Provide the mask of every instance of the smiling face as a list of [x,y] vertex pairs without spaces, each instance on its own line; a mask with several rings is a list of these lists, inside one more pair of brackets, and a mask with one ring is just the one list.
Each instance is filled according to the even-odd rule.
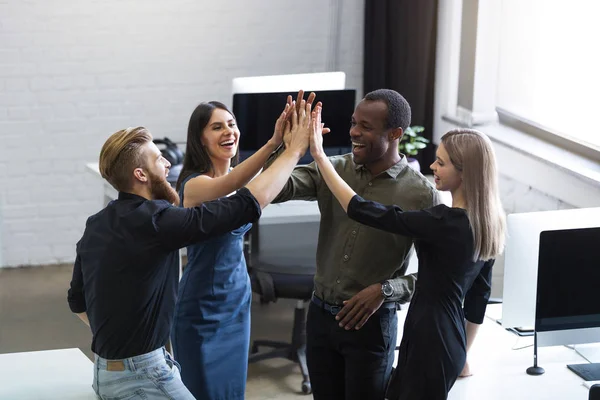
[[218,160],[229,161],[236,155],[239,142],[240,133],[235,120],[233,116],[227,111],[219,108],[215,108],[207,125],[203,130],[201,140],[202,144],[206,149],[211,159],[214,161]]
[[430,165],[430,169],[433,171],[436,188],[441,191],[446,191],[455,192],[462,184],[462,172],[456,169],[452,163],[443,143],[441,143],[436,152],[436,161]]
[[374,164],[383,163],[388,163],[388,159],[391,154],[390,147],[393,143],[388,136],[390,130],[387,126],[387,115],[388,111],[386,103],[382,101],[374,101],[362,100],[357,106],[352,117],[350,135],[352,142],[352,149],[353,159],[356,164],[364,165],[368,168]]

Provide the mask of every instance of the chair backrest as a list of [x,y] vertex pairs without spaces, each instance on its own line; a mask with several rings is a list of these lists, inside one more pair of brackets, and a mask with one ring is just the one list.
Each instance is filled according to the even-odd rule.
[[250,242],[247,248],[247,263],[252,268],[256,267],[265,270],[273,271],[271,266],[276,267],[277,272],[302,274],[302,267],[312,269],[312,275],[316,264],[316,256],[319,226],[318,222],[304,222],[289,224],[267,224],[261,225],[259,219],[250,232]]
[[313,290],[313,280],[316,269],[316,252],[318,232],[318,223],[312,222],[310,223],[278,224],[254,224],[250,234],[250,241],[246,254],[253,291],[261,295],[261,302],[266,303],[274,301],[279,297],[308,300]]

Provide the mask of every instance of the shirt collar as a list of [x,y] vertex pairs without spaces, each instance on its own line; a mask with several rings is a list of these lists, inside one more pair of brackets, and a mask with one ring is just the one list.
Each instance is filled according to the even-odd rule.
[[120,192],[122,191],[118,192],[118,199],[121,200],[140,200],[144,201],[147,200],[147,199],[141,196],[132,193],[124,192]]
[[[388,169],[383,172],[387,174],[392,178],[396,179],[397,177],[404,168],[408,167],[408,162],[406,156],[402,155],[401,156],[401,160]],[[361,170],[368,171],[364,165],[360,164],[355,164],[355,170],[357,171]]]

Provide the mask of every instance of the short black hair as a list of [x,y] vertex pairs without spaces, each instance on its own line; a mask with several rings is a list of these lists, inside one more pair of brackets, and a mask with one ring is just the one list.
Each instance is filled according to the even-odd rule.
[[409,104],[405,98],[396,91],[389,89],[379,89],[366,94],[363,100],[370,101],[382,101],[386,103],[388,111],[387,114],[386,129],[394,128],[401,128],[405,130],[410,126],[411,120],[411,109]]

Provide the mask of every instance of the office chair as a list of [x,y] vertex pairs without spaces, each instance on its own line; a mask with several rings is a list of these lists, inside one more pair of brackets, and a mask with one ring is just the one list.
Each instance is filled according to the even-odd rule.
[[[268,340],[255,340],[251,345],[250,363],[273,358],[285,358],[299,364],[303,377],[301,389],[303,393],[308,394],[312,392],[306,361],[306,306],[312,295],[314,284],[313,280],[316,269],[315,254],[314,248],[299,251],[303,256],[291,255],[287,252],[265,254],[257,253],[258,245],[258,224],[255,224],[251,231],[251,255],[247,254],[253,293],[260,295],[261,304],[275,302],[278,298],[297,299],[298,301],[294,310],[294,319],[290,343]],[[258,352],[260,347],[265,347],[273,349],[263,353]]]

